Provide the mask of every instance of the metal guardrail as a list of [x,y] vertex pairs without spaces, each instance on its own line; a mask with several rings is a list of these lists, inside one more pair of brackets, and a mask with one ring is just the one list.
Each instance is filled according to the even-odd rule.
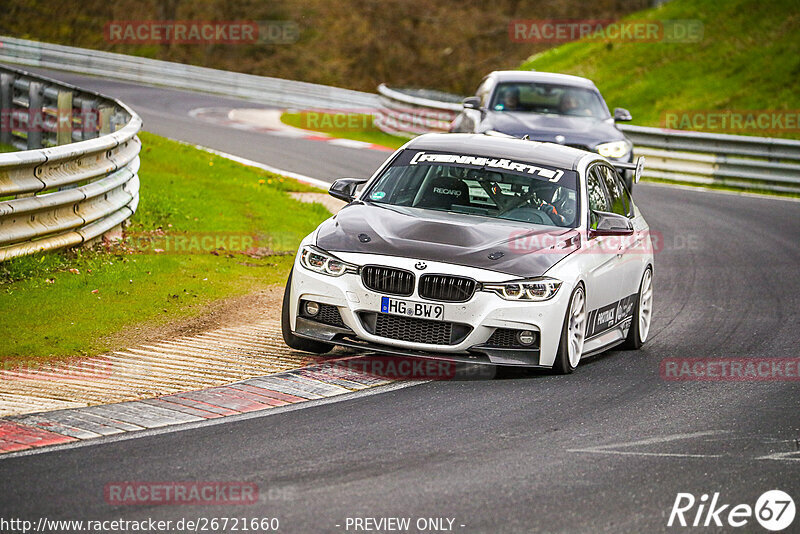
[[786,139],[671,130],[625,125],[621,128],[634,144],[634,153],[648,158],[643,176],[704,185],[716,184],[742,188],[787,193],[800,193],[800,141]]
[[[0,37],[0,61],[92,74],[148,84],[220,94],[289,108],[312,109],[376,110],[375,124],[384,132],[409,137],[428,132],[446,132],[461,108],[457,96],[423,90],[389,88],[382,84],[378,89],[379,95],[302,82],[250,75],[144,58],[5,37]],[[800,142],[782,139],[668,130],[627,125],[620,125],[635,144],[635,154],[649,157],[643,176],[699,184],[721,184],[742,188],[795,193],[800,192]]]
[[[406,137],[413,137],[424,133],[449,131],[450,124],[455,118],[462,108],[460,101],[445,101],[440,99],[447,96],[443,93],[433,93],[425,90],[403,89],[390,89],[384,83],[377,88],[380,95],[380,104],[373,123],[385,133]],[[439,100],[434,99],[438,96]]]
[[154,85],[205,92],[249,100],[281,107],[305,109],[327,108],[332,109],[376,109],[379,104],[378,95],[317,84],[233,72],[159,60],[0,36],[0,61],[24,65],[90,74]]
[[[636,156],[646,156],[647,162],[643,175],[645,177],[705,185],[715,184],[741,188],[786,193],[800,193],[800,141],[775,138],[670,130],[629,125],[620,125],[620,129],[634,142]],[[452,101],[455,97],[444,101],[421,95],[418,90],[392,89],[382,84],[378,89],[382,101],[375,120],[376,126],[387,133],[409,137],[429,132],[445,132],[463,106]]]
[[17,152],[0,153],[0,261],[37,252],[87,243],[118,227],[135,212],[139,198],[139,153],[141,144],[136,135],[143,124],[138,115],[119,101],[60,82],[7,67],[0,67],[0,97],[3,123],[0,129],[0,142],[18,148]]

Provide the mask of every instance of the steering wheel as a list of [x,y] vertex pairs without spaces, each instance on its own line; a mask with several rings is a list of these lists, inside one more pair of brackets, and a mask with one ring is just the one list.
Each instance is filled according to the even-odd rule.
[[536,224],[549,225],[555,224],[554,223],[547,214],[540,211],[532,206],[521,206],[507,212],[500,216],[500,218],[517,221],[522,221]]
[[498,216],[501,217],[506,214],[514,211],[527,205],[548,217],[549,221],[542,220],[542,224],[554,224],[558,226],[566,226],[567,219],[559,213],[556,207],[551,203],[539,198],[535,190],[531,189],[528,193],[515,199],[515,202],[503,209]]
[[552,222],[558,226],[566,226],[567,220],[564,216],[559,213],[558,212],[554,205],[545,201],[541,201],[539,205],[539,210],[547,215],[552,221]]

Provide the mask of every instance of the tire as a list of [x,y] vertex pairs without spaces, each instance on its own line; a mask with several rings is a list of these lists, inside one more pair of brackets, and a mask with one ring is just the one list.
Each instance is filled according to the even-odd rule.
[[652,269],[648,266],[643,275],[637,297],[632,320],[627,337],[622,346],[624,349],[633,350],[638,350],[643,345],[647,338],[652,320],[653,300],[652,273]]
[[585,339],[586,325],[586,303],[584,286],[580,285],[572,292],[565,316],[559,345],[553,367],[553,371],[558,374],[571,374],[579,363]]
[[285,342],[292,349],[319,354],[324,354],[330,352],[333,348],[332,344],[299,337],[295,335],[291,330],[289,313],[291,300],[291,287],[293,268],[287,282],[282,303],[281,324],[282,335]]

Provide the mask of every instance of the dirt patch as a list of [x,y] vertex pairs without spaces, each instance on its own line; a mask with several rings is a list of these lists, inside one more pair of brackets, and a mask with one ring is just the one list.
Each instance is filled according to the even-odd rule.
[[346,203],[331,196],[325,193],[299,192],[291,192],[290,195],[297,200],[308,203],[317,203],[321,204],[333,214],[337,213],[340,209],[346,205]]
[[[142,325],[128,327],[122,332],[113,335],[108,338],[108,345],[112,347],[123,347],[142,344],[162,339],[168,339],[180,336],[192,335],[210,330],[253,323],[264,320],[279,320],[284,287],[277,286],[246,295],[219,300],[207,305],[201,315],[183,319],[174,319],[164,325]],[[332,213],[336,213],[347,204],[325,193],[291,192],[290,195],[301,202],[321,204]],[[256,258],[280,254],[293,254],[281,252],[277,253],[269,249],[251,249],[247,255]]]
[[204,305],[204,312],[198,316],[181,319],[173,319],[168,323],[161,325],[141,325],[128,327],[122,332],[113,335],[108,338],[108,345],[115,347],[125,347],[145,344],[159,340],[192,335],[215,329],[254,323],[265,320],[280,320],[281,309],[284,287],[276,286],[245,295],[223,299]]

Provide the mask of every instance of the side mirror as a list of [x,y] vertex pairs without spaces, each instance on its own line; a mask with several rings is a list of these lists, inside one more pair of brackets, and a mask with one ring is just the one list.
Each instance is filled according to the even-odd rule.
[[622,173],[626,171],[633,171],[633,179],[632,181],[627,178],[629,174],[625,173],[626,179],[626,184],[630,187],[632,183],[638,183],[641,179],[645,163],[645,157],[641,156],[637,158],[636,163],[623,162],[619,161],[612,161],[612,164],[618,172]]
[[631,121],[632,117],[630,113],[627,109],[621,108],[614,108],[614,121],[624,122]]
[[637,158],[635,171],[634,172],[634,182],[637,183],[640,181],[644,169],[645,161],[645,156],[641,156]]
[[631,221],[626,217],[622,215],[607,212],[593,211],[592,213],[596,218],[597,223],[596,228],[590,229],[589,233],[589,237],[600,236],[626,236],[634,234],[634,229]]
[[462,102],[464,108],[467,109],[476,109],[476,110],[480,109],[480,97],[475,96],[465,98]]
[[367,182],[367,179],[353,178],[344,178],[335,180],[329,189],[329,194],[335,198],[348,202],[352,202],[355,197],[356,190],[358,186]]

